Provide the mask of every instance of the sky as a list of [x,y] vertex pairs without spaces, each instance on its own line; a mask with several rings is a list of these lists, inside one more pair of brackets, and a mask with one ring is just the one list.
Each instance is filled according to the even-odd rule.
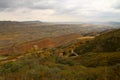
[[0,0],[0,21],[5,21],[3,20],[9,21],[7,20],[16,21],[32,21],[37,20],[51,22],[104,22],[115,21],[119,22],[120,20],[120,0]]

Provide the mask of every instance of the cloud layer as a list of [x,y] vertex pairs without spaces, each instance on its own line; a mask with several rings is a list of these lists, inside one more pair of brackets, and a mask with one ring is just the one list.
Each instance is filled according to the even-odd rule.
[[83,21],[81,22],[90,21],[120,21],[120,0],[0,0],[0,20],[34,20],[52,21],[78,21],[76,22]]

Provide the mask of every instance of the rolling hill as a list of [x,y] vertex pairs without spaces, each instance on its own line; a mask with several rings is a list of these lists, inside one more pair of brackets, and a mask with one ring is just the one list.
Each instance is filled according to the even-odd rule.
[[98,36],[96,36],[96,38],[92,41],[89,42],[82,46],[78,46],[80,47],[76,48],[76,52],[80,53],[93,52],[113,52],[120,51],[120,29],[116,29],[118,30],[114,30],[107,32],[106,32]]
[[[85,24],[60,24],[48,23],[37,21],[27,21],[23,22],[11,21],[0,21],[0,54],[1,54],[5,53],[10,51],[8,50],[12,50],[10,49],[17,44],[25,44],[23,43],[34,41],[51,37],[53,38],[61,36],[68,35],[70,36],[72,34],[79,34],[81,36],[87,36],[91,35],[94,36],[100,34],[100,33],[114,28],[111,28],[113,27],[101,25]],[[55,41],[51,41],[54,39],[50,40],[50,43]],[[7,51],[3,51],[7,49],[8,51]],[[67,41],[62,41],[65,42]],[[49,40],[48,41],[49,43]]]
[[[120,78],[120,51],[115,49],[117,49],[120,47],[119,42],[120,44],[119,39],[120,29],[116,29],[118,30],[113,30],[109,32],[106,32],[90,40],[88,40],[84,42],[85,38],[84,39],[79,39],[80,41],[73,43],[71,44],[75,46],[74,47],[73,49],[76,49],[80,51],[83,50],[83,51],[86,49],[86,51],[78,56],[76,57],[67,57],[67,58],[63,56],[61,57],[58,56],[53,54],[54,52],[53,49],[47,50],[45,49],[37,55],[35,55],[39,53],[33,52],[25,54],[27,55],[13,56],[12,56],[5,60],[7,61],[0,61],[1,65],[0,66],[0,79],[2,80],[6,79],[7,80],[31,80],[56,80],[57,77],[57,80],[119,80]],[[51,39],[53,42],[53,40],[57,43],[63,43],[60,41],[65,39],[65,38],[69,39],[67,41],[70,39],[75,38],[73,34],[73,37],[69,37],[67,34],[66,36],[56,37],[56,40],[55,38],[47,39],[45,43],[50,44],[51,44]],[[57,49],[62,49],[63,51],[71,47],[71,45],[65,44],[64,44],[58,48],[54,48]],[[37,41],[33,42],[30,43],[32,44],[37,44],[39,41],[39,39],[37,43]],[[109,49],[109,40],[111,44],[112,42],[112,45]],[[106,44],[106,46],[101,46],[101,42],[102,43]],[[48,53],[52,54],[53,55],[45,55]],[[93,45],[95,46],[93,47],[91,47],[90,44]],[[81,41],[85,43],[82,43],[82,46],[79,45],[81,45]],[[95,48],[97,47],[101,47],[99,49]],[[24,44],[27,45],[28,45],[28,43]],[[116,44],[117,42],[117,46],[116,48]],[[69,52],[68,52],[69,54],[71,53]]]

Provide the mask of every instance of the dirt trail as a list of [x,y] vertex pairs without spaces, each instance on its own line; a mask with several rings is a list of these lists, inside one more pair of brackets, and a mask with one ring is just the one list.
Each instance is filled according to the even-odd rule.
[[33,54],[32,53],[28,53],[26,54],[22,54],[18,56],[14,57],[13,55],[14,58],[9,58],[2,60],[0,60],[0,65],[10,62],[14,62],[17,61],[17,60],[29,55]]
[[93,36],[85,36],[87,37],[82,37],[76,38],[80,40],[87,39],[93,39],[95,37]]

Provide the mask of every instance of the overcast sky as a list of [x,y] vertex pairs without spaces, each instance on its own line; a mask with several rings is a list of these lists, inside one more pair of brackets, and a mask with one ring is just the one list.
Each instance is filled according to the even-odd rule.
[[120,21],[120,0],[0,0],[0,20],[2,20],[23,21],[38,20],[42,21],[59,22],[65,22],[63,21],[70,22],[89,22],[96,21],[94,22],[115,21]]

